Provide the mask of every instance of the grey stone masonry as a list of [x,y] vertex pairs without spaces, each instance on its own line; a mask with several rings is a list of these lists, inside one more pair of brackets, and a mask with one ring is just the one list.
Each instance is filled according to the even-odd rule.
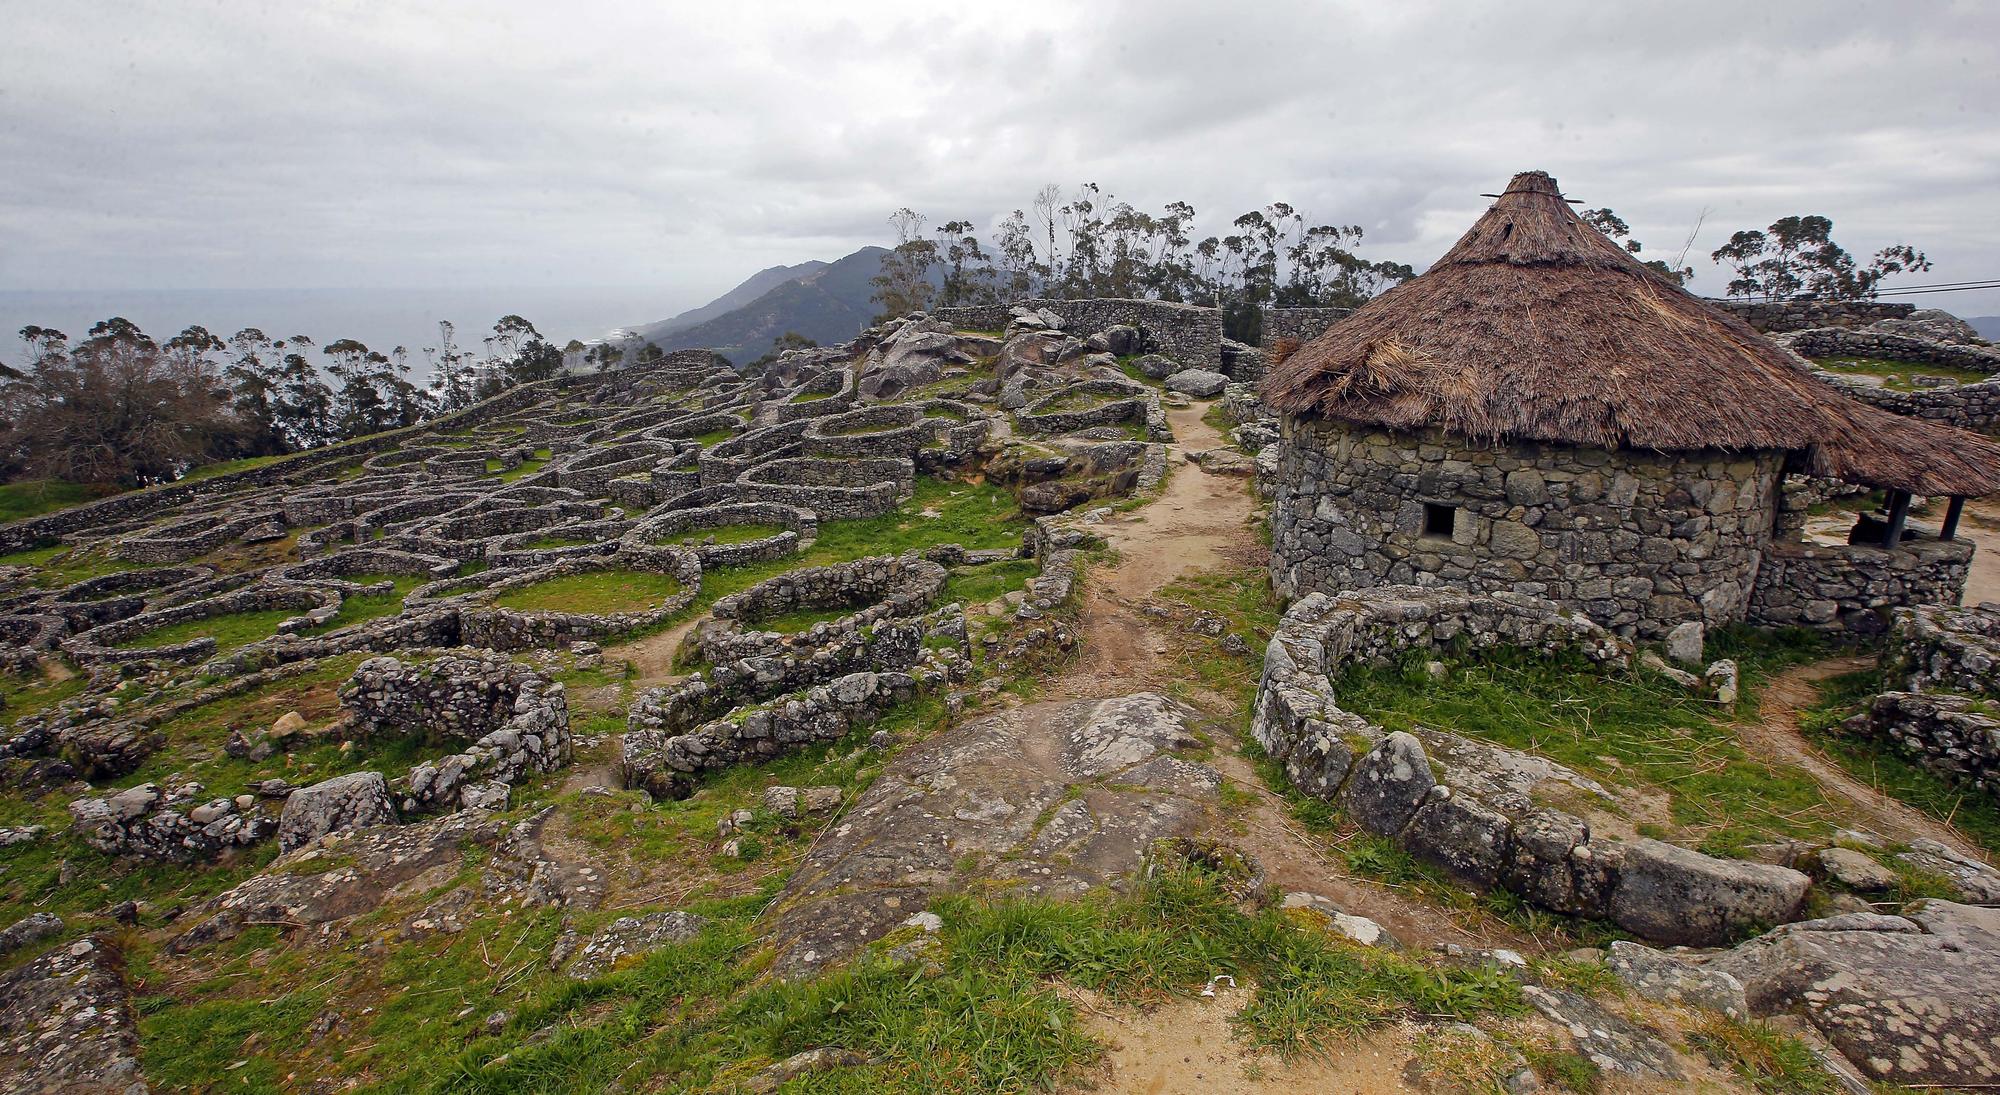
[[[1218,369],[1222,366],[1222,317],[1218,309],[1162,301],[1122,298],[1062,299],[1033,298],[1013,305],[1047,312],[1061,321],[1064,329],[1081,337],[1115,326],[1129,326],[1139,330],[1144,348],[1169,356],[1184,366]],[[1009,323],[1010,306],[973,306],[935,309],[929,316],[962,329],[1000,330]]]
[[1950,691],[2000,698],[2000,606],[1990,602],[1963,608],[1942,604],[1912,606],[1894,612],[1887,665],[1890,679],[1911,692]]
[[1762,552],[1771,539],[1781,464],[1780,454],[1644,453],[1549,445],[1476,446],[1442,433],[1405,434],[1315,418],[1286,417],[1273,475],[1271,580],[1282,597],[1410,583],[1545,596],[1623,634],[1652,638],[1691,618],[1713,626],[1744,619]]
[[1907,540],[1894,550],[1877,546],[1774,543],[1769,546],[1758,569],[1747,621],[1764,626],[1804,626],[1879,634],[1887,628],[1889,610],[1908,605],[1954,603],[1961,597],[1969,571],[1973,545],[1965,540],[1945,541],[1920,538]]
[[1335,685],[1349,666],[1386,662],[1408,651],[1445,648],[1478,650],[1506,646],[1550,653],[1573,651],[1612,669],[1628,662],[1629,650],[1608,631],[1546,599],[1505,593],[1487,595],[1403,586],[1332,596],[1314,593],[1289,608],[1267,648],[1252,721],[1252,735],[1304,794],[1343,805],[1349,818],[1476,889],[1503,886],[1554,912],[1603,919],[1654,942],[1703,946],[1725,943],[1759,927],[1791,920],[1802,904],[1811,879],[1789,868],[1715,858],[1659,841],[1594,837],[1586,820],[1540,803],[1535,784],[1555,778],[1567,793],[1603,793],[1595,784],[1548,761],[1436,730],[1393,734],[1338,706]]
[[1884,319],[1903,318],[1915,311],[1914,304],[1873,301],[1804,301],[1756,302],[1712,299],[1709,303],[1735,313],[1761,332],[1776,333],[1822,327],[1849,327],[1864,326]]
[[1992,347],[1947,342],[1869,327],[1854,328],[1829,327],[1802,330],[1783,336],[1780,341],[1807,358],[1860,357],[1932,364],[1992,375],[2000,372],[2000,351]]
[[1868,710],[1842,724],[1850,734],[1880,739],[1914,762],[1944,780],[1983,791],[1990,800],[2000,801],[2000,722],[1985,699],[1957,695],[1887,692],[1875,696]]
[[1328,308],[1306,307],[1286,308],[1264,307],[1258,346],[1269,349],[1279,340],[1288,338],[1303,343],[1316,338],[1335,322],[1353,312],[1352,308]]

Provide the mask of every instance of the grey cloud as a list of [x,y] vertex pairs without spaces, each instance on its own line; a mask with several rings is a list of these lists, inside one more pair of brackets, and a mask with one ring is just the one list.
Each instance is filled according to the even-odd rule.
[[[1796,212],[1824,212],[1857,252],[1908,237],[1938,260],[1937,281],[2000,274],[2000,226],[1990,214],[2000,173],[2000,9],[1978,3],[1443,3],[1274,3],[1236,8],[1179,0],[953,6],[923,3],[671,5],[220,3],[205,6],[0,0],[0,140],[0,286],[639,284],[659,286],[665,303],[694,303],[757,268],[879,243],[895,206],[986,222],[1026,204],[1040,183],[1094,181],[1141,207],[1188,199],[1215,231],[1237,212],[1283,198],[1320,219],[1367,227],[1373,253],[1421,265],[1440,253],[1512,171],[1544,167],[1586,202],[1615,206],[1653,248],[1676,247],[1700,211],[1712,210],[1696,249],[1702,289],[1722,284],[1704,257],[1732,231]],[[2000,313],[1998,294],[1953,305]]]

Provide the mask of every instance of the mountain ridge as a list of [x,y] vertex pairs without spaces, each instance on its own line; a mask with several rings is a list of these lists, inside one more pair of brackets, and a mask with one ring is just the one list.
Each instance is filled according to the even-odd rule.
[[[872,280],[879,272],[886,249],[872,244],[801,275],[780,281],[750,301],[688,326],[647,336],[645,328],[635,329],[665,350],[708,348],[739,364],[767,354],[779,336],[792,331],[825,345],[847,340],[865,328],[874,317]],[[763,273],[790,268],[773,267]]]
[[695,326],[749,304],[779,285],[806,277],[831,265],[826,260],[811,259],[792,265],[775,265],[757,272],[726,292],[705,304],[660,321],[629,328],[642,338],[653,340]]

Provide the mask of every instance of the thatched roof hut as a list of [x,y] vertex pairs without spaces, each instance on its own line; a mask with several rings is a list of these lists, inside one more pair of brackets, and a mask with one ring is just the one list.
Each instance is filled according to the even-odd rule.
[[1264,381],[1265,400],[1284,415],[1322,415],[1364,425],[1414,430],[1435,427],[1478,441],[1548,442],[1608,449],[1785,451],[1804,472],[1919,494],[1977,496],[2000,493],[2000,445],[1971,432],[1894,414],[1858,401],[1817,378],[1740,320],[1654,273],[1575,215],[1547,173],[1518,174],[1483,217],[1429,271],[1367,303],[1290,356]]

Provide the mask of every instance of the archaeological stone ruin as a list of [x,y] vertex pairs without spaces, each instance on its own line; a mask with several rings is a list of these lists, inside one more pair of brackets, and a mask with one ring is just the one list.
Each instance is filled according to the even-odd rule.
[[[1988,497],[2000,492],[2000,378],[2000,354],[1953,317],[1880,301],[1705,302],[1664,281],[1581,220],[1547,174],[1525,172],[1426,273],[1356,308],[1266,308],[1257,345],[1228,338],[1220,309],[1157,300],[1036,298],[915,313],[742,370],[703,350],[520,386],[424,424],[0,526],[0,1088],[43,1092],[271,1090],[429,1090],[392,1048],[419,1029],[489,1089],[658,1067],[633,1088],[774,1091],[917,1074],[879,1008],[968,990],[1029,993],[1035,1036],[1087,1040],[1069,997],[1115,1009],[1124,977],[1223,919],[1327,982],[1300,986],[1316,1052],[1386,1023],[1411,1047],[1444,1038],[1492,1056],[1493,1091],[1578,1090],[1576,1076],[1747,1092],[1718,1047],[1733,1037],[1793,1040],[1829,1092],[1880,1082],[1976,1089],[2000,1082],[2000,603],[1979,604]],[[1289,967],[1204,951],[1193,982],[1137,997],[1215,1002],[1250,1030]],[[737,1056],[671,1071],[680,1036]],[[1399,1002],[1360,1007],[1342,969]],[[1164,934],[1120,952],[1172,900]],[[269,1030],[230,1017],[250,999]]]

